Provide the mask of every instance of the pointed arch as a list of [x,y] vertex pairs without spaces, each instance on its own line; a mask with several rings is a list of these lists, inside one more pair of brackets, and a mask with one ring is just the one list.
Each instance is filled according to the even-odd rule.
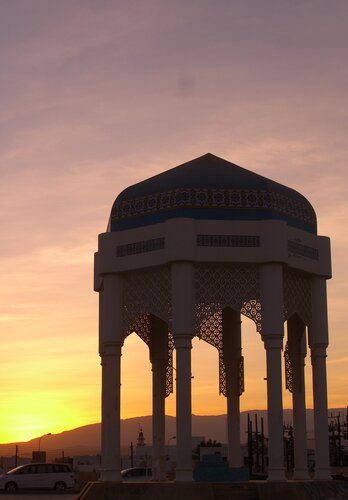
[[260,287],[259,266],[252,264],[195,264],[196,318],[195,334],[201,336],[201,326],[207,318],[213,317],[216,313],[221,314],[222,309],[229,307],[252,319],[256,325],[257,331],[261,332],[261,326],[262,310],[260,296]]
[[311,322],[311,295],[310,278],[304,272],[300,272],[289,268],[283,267],[283,280],[284,322],[291,318],[294,314],[298,315],[306,326],[310,326]]
[[143,312],[125,329],[125,339],[130,333],[134,332],[145,342],[149,349],[151,355],[151,344],[153,340],[153,334],[155,323],[161,323],[167,325],[167,339],[166,337],[167,348],[166,383],[166,398],[173,392],[173,359],[174,341],[173,336],[168,327],[168,323],[151,312]]

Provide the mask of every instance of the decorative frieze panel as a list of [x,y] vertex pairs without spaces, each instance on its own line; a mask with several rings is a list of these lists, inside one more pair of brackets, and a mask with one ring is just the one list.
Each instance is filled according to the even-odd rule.
[[198,234],[196,240],[197,246],[214,247],[260,247],[260,237],[251,235],[230,235],[208,234]]
[[288,241],[288,252],[289,256],[302,257],[308,258],[314,260],[318,260],[319,258],[319,250],[316,248],[305,245],[297,241],[289,240]]
[[163,237],[158,238],[119,245],[116,248],[116,257],[122,257],[129,256],[138,254],[161,250],[165,248],[165,238]]
[[113,207],[111,217],[111,227],[117,222],[145,216],[155,216],[170,211],[176,211],[180,209],[208,209],[216,211],[220,209],[237,211],[239,217],[243,218],[241,214],[245,212],[255,211],[274,212],[299,221],[316,230],[316,217],[314,211],[305,200],[274,191],[263,189],[241,189],[199,188],[181,187],[174,189],[150,194],[145,196],[116,201]]

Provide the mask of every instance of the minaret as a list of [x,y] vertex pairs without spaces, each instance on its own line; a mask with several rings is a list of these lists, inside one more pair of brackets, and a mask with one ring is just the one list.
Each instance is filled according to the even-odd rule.
[[139,432],[137,440],[137,447],[144,447],[145,445],[145,438],[141,427],[139,427]]

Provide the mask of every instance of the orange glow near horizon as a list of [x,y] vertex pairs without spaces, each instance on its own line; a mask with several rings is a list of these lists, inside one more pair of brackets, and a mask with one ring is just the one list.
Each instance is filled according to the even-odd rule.
[[[100,421],[100,369],[98,356],[90,359],[90,374],[79,365],[75,372],[78,384],[71,381],[69,362],[65,361],[62,365],[62,370],[53,378],[48,376],[51,369],[57,370],[51,359],[41,362],[37,359],[37,370],[29,369],[26,376],[24,371],[14,384],[20,379],[20,390],[12,394],[9,386],[6,413],[0,414],[0,443],[27,441],[50,432],[54,434]],[[134,332],[125,341],[122,358],[121,415],[123,419],[152,414],[151,379],[151,370],[148,347]],[[218,394],[218,350],[194,337],[192,353],[192,412],[198,415],[216,415],[226,413],[226,399]],[[265,362],[264,349],[260,338],[251,320],[243,317],[243,353],[245,357],[245,392],[241,398],[241,411],[263,409],[267,408],[266,399]],[[310,368],[307,361],[306,375],[307,391],[307,407],[312,408]],[[175,415],[175,393],[166,398],[166,415]],[[284,408],[291,408],[291,395],[283,388]],[[70,363],[76,362],[72,356]]]

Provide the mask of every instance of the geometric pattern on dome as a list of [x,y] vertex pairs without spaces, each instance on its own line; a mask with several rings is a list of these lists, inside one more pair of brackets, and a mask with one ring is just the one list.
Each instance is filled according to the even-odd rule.
[[284,311],[284,321],[288,320],[292,316],[296,314],[301,318],[305,325],[310,326],[311,324],[311,290],[309,278],[303,273],[283,267],[283,289]]
[[[151,334],[150,330],[151,326],[150,315],[152,314],[169,324],[171,313],[171,278],[169,265],[146,270],[126,273],[123,276],[123,330],[124,338],[135,331],[141,339],[149,346],[150,344]],[[168,360],[166,370],[166,398],[173,390],[173,353],[174,345],[172,333],[168,331]]]
[[[195,317],[195,335],[218,349],[219,355],[219,393],[226,396],[226,369],[223,359],[222,309],[229,307],[252,319],[256,325],[257,331],[261,332],[261,309],[258,265],[243,265],[195,264],[195,286],[196,294]],[[244,391],[244,367],[243,360],[240,361],[239,379],[240,393]]]
[[268,189],[228,189],[216,188],[181,187],[133,198],[116,201],[113,207],[111,215],[111,227],[116,223],[141,217],[162,214],[166,215],[168,212],[180,209],[213,209],[218,214],[218,209],[251,212],[259,211],[264,214],[273,212],[285,217],[287,216],[300,222],[315,231],[316,227],[316,218],[314,210],[305,199],[291,197],[283,193]]

